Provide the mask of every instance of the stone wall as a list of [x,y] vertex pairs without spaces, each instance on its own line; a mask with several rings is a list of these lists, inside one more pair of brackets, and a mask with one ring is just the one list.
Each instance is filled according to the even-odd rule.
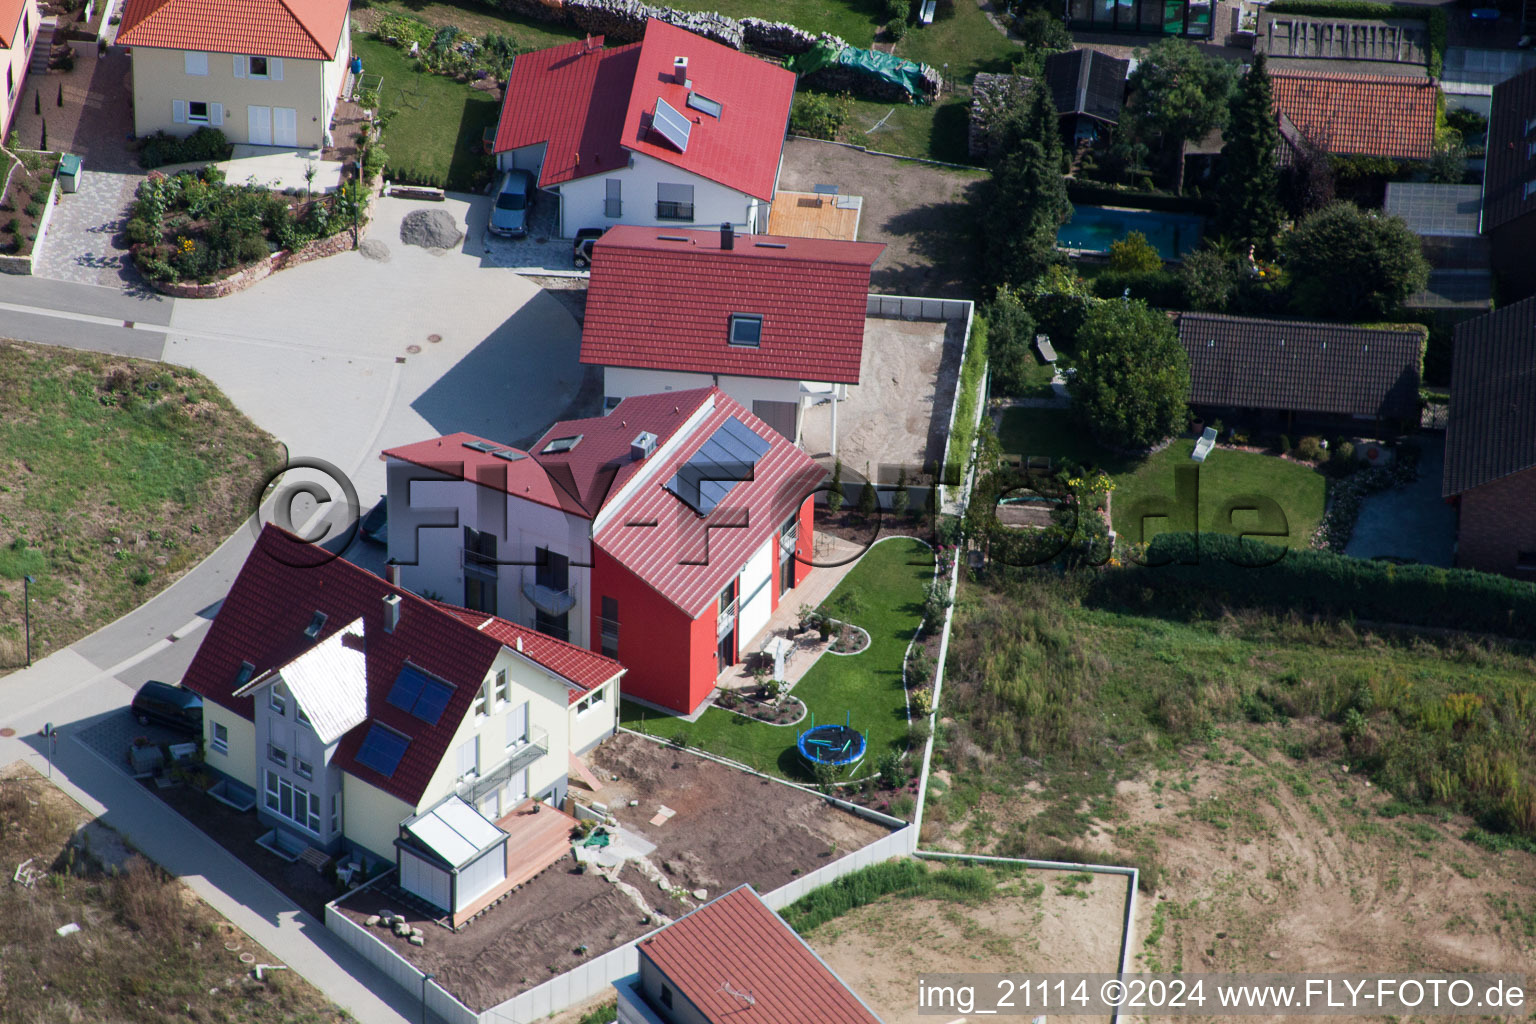
[[737,50],[743,49],[743,30],[740,22],[717,13],[681,11],[662,6],[654,6],[634,0],[564,0],[563,8],[566,20],[585,32],[604,35],[609,41],[632,42],[642,38],[647,20],[653,18],[692,32]]
[[751,17],[740,20],[745,46],[760,52],[784,56],[791,56],[808,52],[823,38],[839,49],[848,45],[843,39],[829,34],[817,35],[784,22],[773,22]]
[[[276,272],[352,249],[352,230],[346,227],[336,234],[310,242],[298,250],[278,250],[266,260],[248,265],[223,278],[207,283],[149,281],[150,286],[161,293],[180,298],[220,298],[248,288]],[[358,237],[359,242],[366,237],[368,224],[372,221],[377,198],[376,194],[370,196]]]

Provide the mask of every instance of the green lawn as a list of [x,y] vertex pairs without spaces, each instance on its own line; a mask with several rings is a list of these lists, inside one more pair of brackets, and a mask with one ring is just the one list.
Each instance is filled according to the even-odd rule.
[[399,14],[418,19],[436,27],[451,25],[477,36],[492,33],[511,35],[522,50],[543,49],[584,37],[583,33],[570,26],[537,21],[475,0],[397,0],[382,2],[368,4],[369,9],[387,14]]
[[[1066,409],[1010,409],[1005,413],[999,434],[1004,452],[1025,455],[1045,455],[1103,469],[1115,479],[1112,503],[1116,531],[1134,536],[1132,513],[1137,506],[1159,496],[1174,497],[1176,468],[1196,466],[1189,458],[1194,441],[1182,438],[1146,460],[1132,459],[1104,450],[1073,422]],[[1287,533],[1283,542],[1293,547],[1306,547],[1322,518],[1326,492],[1326,478],[1312,467],[1264,454],[1216,450],[1199,469],[1199,530],[1218,533],[1235,533],[1260,527],[1257,513],[1240,511],[1229,518],[1223,514],[1229,502],[1248,494],[1276,500],[1285,516]],[[1147,529],[1147,539],[1162,531],[1150,522]]]
[[[853,657],[824,654],[792,690],[819,722],[841,722],[850,711],[852,724],[866,734],[868,745],[864,767],[870,769],[883,752],[905,749],[907,728],[901,666],[908,645],[920,623],[925,592],[933,576],[934,562],[930,549],[918,541],[900,537],[873,546],[822,606],[834,615],[868,630],[872,645]],[[796,733],[810,726],[809,719],[796,726],[774,726],[711,707],[694,724],[625,702],[621,710],[622,725],[666,738],[686,735],[690,744],[783,777],[807,779],[795,748]]]
[[282,447],[238,412],[214,386],[195,371],[163,364],[0,340],[0,451],[5,453],[6,470],[0,474],[0,672],[24,663],[23,577],[30,575],[31,628],[35,658],[56,651],[150,599],[234,532],[252,511],[252,493],[282,458]]
[[382,75],[381,106],[395,112],[385,131],[382,145],[388,157],[389,176],[463,190],[476,188],[476,172],[483,170],[488,181],[491,164],[482,147],[483,129],[495,125],[501,106],[486,93],[474,90],[448,77],[415,71],[405,52],[361,33],[353,35],[353,53],[363,59],[365,75]]

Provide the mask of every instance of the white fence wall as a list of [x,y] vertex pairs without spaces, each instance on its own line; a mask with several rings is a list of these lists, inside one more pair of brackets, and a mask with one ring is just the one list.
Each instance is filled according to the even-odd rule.
[[763,901],[777,912],[817,888],[853,871],[900,856],[910,855],[916,848],[917,829],[909,825],[812,873],[795,878],[785,885],[762,896]]
[[883,295],[871,293],[867,295],[866,315],[871,317],[918,320],[969,320],[973,311],[973,302],[969,300],[953,300],[937,298]]
[[636,939],[627,943],[482,1013],[479,1018],[480,1024],[521,1024],[543,1018],[597,994],[618,979],[639,970]]
[[[422,980],[424,973],[398,955],[364,927],[351,920],[329,903],[325,908],[326,927],[413,997],[419,998],[423,992]],[[480,1017],[432,980],[425,985],[426,1004],[430,1011],[448,1024],[479,1024]]]

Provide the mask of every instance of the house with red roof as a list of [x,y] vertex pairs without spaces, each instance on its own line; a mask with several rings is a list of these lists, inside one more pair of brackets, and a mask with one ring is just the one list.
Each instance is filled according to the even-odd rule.
[[729,226],[712,231],[622,226],[611,229],[596,243],[581,343],[581,362],[604,366],[604,391],[609,407],[628,397],[716,385],[787,438],[798,443],[805,409],[828,406],[835,454],[836,406],[859,381],[872,265],[884,249],[884,244],[779,236],[737,236]]
[[792,72],[652,18],[641,42],[606,49],[600,36],[518,56],[508,80],[493,149],[500,169],[525,169],[558,204],[558,234],[571,238],[579,229],[620,224],[675,225],[731,223],[744,233],[766,232],[796,79]]
[[615,981],[618,1024],[879,1024],[879,1018],[775,911],[769,908],[750,885],[742,885],[664,927],[637,943],[638,971]]
[[9,134],[13,117],[24,91],[24,85],[36,40],[40,17],[35,0],[0,0],[0,67],[4,68],[4,92],[0,96],[0,138]]
[[269,524],[250,553],[181,682],[203,698],[205,764],[222,779],[214,794],[236,805],[253,801],[260,820],[272,828],[261,844],[290,860],[318,851],[360,864],[393,863],[402,886],[459,923],[566,854],[571,820],[561,812],[571,757],[615,732],[621,666],[614,660],[485,613],[426,599]]
[[810,574],[813,493],[826,475],[815,461],[718,387],[626,398],[605,416],[558,422],[525,451],[462,433],[386,450],[390,518],[389,553],[404,586],[504,618],[617,659],[625,668],[624,695],[668,710],[691,714],[712,694],[718,673],[745,658],[776,607]]
[[201,127],[219,128],[232,143],[316,150],[329,142],[331,120],[346,79],[350,54],[349,0],[243,0],[238,4],[217,0],[126,0],[116,42],[131,48],[135,133],[141,137],[160,130],[182,137]]
[[1281,163],[1290,163],[1297,148],[1307,144],[1323,153],[1428,160],[1432,155],[1439,88],[1434,79],[1405,75],[1383,75],[1271,69],[1273,102],[1283,141],[1279,154]]

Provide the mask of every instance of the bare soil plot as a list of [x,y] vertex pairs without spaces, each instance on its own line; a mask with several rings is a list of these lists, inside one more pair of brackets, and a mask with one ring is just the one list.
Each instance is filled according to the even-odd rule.
[[859,240],[887,243],[886,249],[874,266],[870,288],[884,294],[932,297],[967,298],[974,296],[971,241],[976,191],[987,175],[985,171],[947,167],[877,155],[834,143],[795,138],[785,143],[780,189],[809,192],[818,184],[837,185],[843,193],[863,196]]
[[[455,934],[379,886],[358,892],[337,906],[356,922],[389,909],[423,930],[425,944],[417,947],[381,927],[370,931],[476,1011],[486,1009],[643,934],[693,908],[694,900],[674,898],[672,890],[706,889],[709,898],[747,882],[764,893],[887,834],[884,828],[830,806],[818,797],[729,768],[687,752],[622,733],[595,750],[590,760],[604,788],[594,798],[606,803],[624,828],[657,845],[648,860],[669,884],[665,890],[631,863],[624,866],[615,883],[597,872],[578,872],[570,859],[554,865]],[[663,804],[675,812],[662,827],[648,824]]]
[[[882,826],[835,808],[813,794],[731,769],[697,755],[628,734],[619,734],[594,752],[592,760],[604,788],[594,798],[606,804],[622,825],[658,846],[650,859],[670,877],[689,890],[704,888],[713,896],[747,882],[763,894],[888,834]],[[663,805],[676,812],[663,826],[649,824]],[[637,807],[626,806],[631,799],[639,801]]]
[[[254,963],[275,964],[282,962],[199,900],[190,890],[126,848],[114,831],[91,820],[89,814],[23,763],[0,767],[0,862],[7,879],[0,891],[0,920],[5,921],[0,953],[4,983],[0,985],[0,1020],[22,1024],[50,1024],[61,1021],[161,1022],[170,1020],[226,1024],[242,1021],[291,1021],[309,1024],[338,1024],[349,1017],[293,971],[270,972],[257,983],[242,953]],[[30,887],[11,882],[11,874],[26,859],[43,874]],[[80,930],[61,936],[55,930],[73,922]],[[122,867],[117,874],[104,873],[105,866]]]
[[886,1024],[920,1024],[944,1019],[918,1015],[916,983],[921,974],[954,973],[1115,972],[1118,962],[1127,885],[1124,877],[1052,871],[1030,871],[1000,882],[996,896],[974,907],[934,899],[887,896],[822,925],[805,937],[812,947]]

